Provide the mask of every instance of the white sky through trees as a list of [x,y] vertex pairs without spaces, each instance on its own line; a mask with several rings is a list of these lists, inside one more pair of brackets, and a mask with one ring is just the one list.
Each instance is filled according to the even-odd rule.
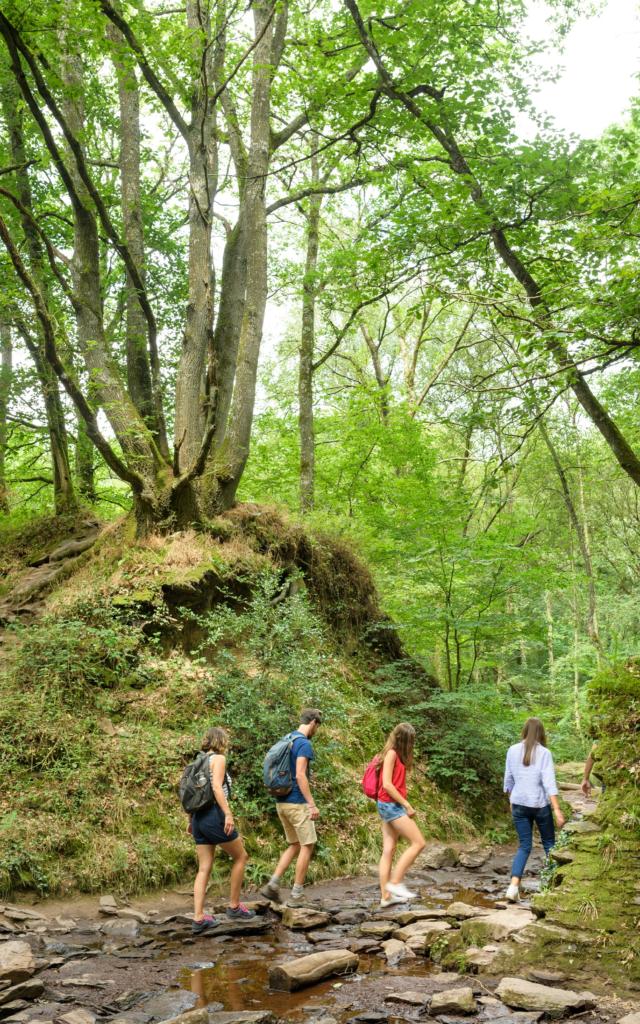
[[[562,68],[557,82],[543,82],[535,98],[537,108],[551,115],[559,130],[590,138],[597,137],[609,124],[623,120],[631,99],[638,91],[640,67],[640,7],[634,0],[606,0],[593,15],[588,16],[588,3],[584,4],[585,14],[578,19],[566,38],[563,53],[558,53],[552,46],[536,62],[546,69]],[[528,29],[531,35],[540,39],[552,35],[546,22],[549,7],[538,0],[529,3]]]

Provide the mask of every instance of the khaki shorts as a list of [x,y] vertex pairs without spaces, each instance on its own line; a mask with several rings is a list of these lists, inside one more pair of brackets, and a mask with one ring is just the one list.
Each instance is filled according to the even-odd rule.
[[299,804],[279,802],[276,805],[278,816],[283,826],[286,838],[289,844],[313,845],[317,840],[315,825],[310,816],[310,808],[308,804]]

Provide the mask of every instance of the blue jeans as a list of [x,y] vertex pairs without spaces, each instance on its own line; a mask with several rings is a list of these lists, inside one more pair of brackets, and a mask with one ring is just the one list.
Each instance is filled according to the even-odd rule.
[[511,808],[513,822],[517,832],[520,844],[512,863],[511,876],[522,878],[532,848],[533,832],[533,823],[537,825],[544,850],[547,856],[555,844],[555,829],[551,806],[547,805],[539,808],[513,804]]

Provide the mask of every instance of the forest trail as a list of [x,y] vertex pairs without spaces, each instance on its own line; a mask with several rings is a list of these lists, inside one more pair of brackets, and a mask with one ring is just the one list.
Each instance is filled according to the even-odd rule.
[[[581,959],[573,976],[555,971],[552,961],[544,969],[528,968],[518,952],[526,948],[527,930],[537,926],[528,901],[537,888],[542,859],[540,848],[534,849],[520,907],[503,903],[513,846],[459,850],[440,843],[430,843],[409,881],[420,892],[420,903],[380,910],[374,874],[310,886],[306,907],[293,910],[254,900],[258,915],[254,922],[226,922],[222,915],[219,932],[193,939],[190,929],[190,889],[186,887],[136,899],[135,908],[110,896],[4,906],[0,922],[6,939],[28,942],[35,958],[20,992],[0,988],[0,1013],[6,1020],[58,1021],[62,1024],[93,1024],[104,1019],[117,1024],[146,1024],[185,1017],[184,1024],[264,1024],[275,1019],[330,1024],[381,1024],[422,1019],[427,1009],[444,1024],[455,1024],[472,1015],[480,1023],[535,1024],[544,1016],[558,1016],[553,1000],[574,999],[574,1008],[563,1011],[598,1022],[618,1021],[634,1006],[614,997]],[[271,968],[316,953],[343,957],[345,949],[357,954],[357,969],[296,992],[273,991],[268,981]],[[539,984],[550,1006],[545,1013],[537,1004],[541,994],[514,995],[498,984],[505,976]],[[594,801],[585,799],[577,787],[565,784],[563,794],[578,815],[593,810]],[[457,971],[434,962],[458,950]],[[583,991],[592,985],[604,995],[591,996]],[[469,948],[468,940],[476,934],[478,943]]]

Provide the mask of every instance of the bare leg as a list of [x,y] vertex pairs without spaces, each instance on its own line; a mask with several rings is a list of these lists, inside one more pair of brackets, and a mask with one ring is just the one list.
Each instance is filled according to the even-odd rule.
[[234,840],[220,845],[232,860],[232,865],[230,875],[230,896],[229,903],[230,907],[235,909],[239,904],[242,884],[246,865],[248,858],[242,839],[239,837]]
[[207,887],[211,873],[215,852],[215,846],[211,845],[197,844],[196,849],[198,861],[198,870],[194,884],[194,920],[201,921],[204,915],[204,905]]
[[288,846],[288,847],[281,856],[274,873],[278,878],[282,878],[292,862],[298,855],[300,851],[300,843],[296,843]]
[[396,834],[408,840],[410,844],[409,848],[402,853],[393,871],[390,881],[395,884],[400,883],[408,870],[425,847],[426,843],[416,823],[407,814],[388,823]]
[[393,859],[397,844],[397,836],[391,828],[388,822],[382,821],[383,848],[381,858],[379,864],[379,873],[381,896],[383,900],[388,898],[389,894],[386,887],[390,879]]
[[297,859],[295,871],[294,884],[302,886],[304,883],[309,865],[315,847],[315,843],[302,845]]

